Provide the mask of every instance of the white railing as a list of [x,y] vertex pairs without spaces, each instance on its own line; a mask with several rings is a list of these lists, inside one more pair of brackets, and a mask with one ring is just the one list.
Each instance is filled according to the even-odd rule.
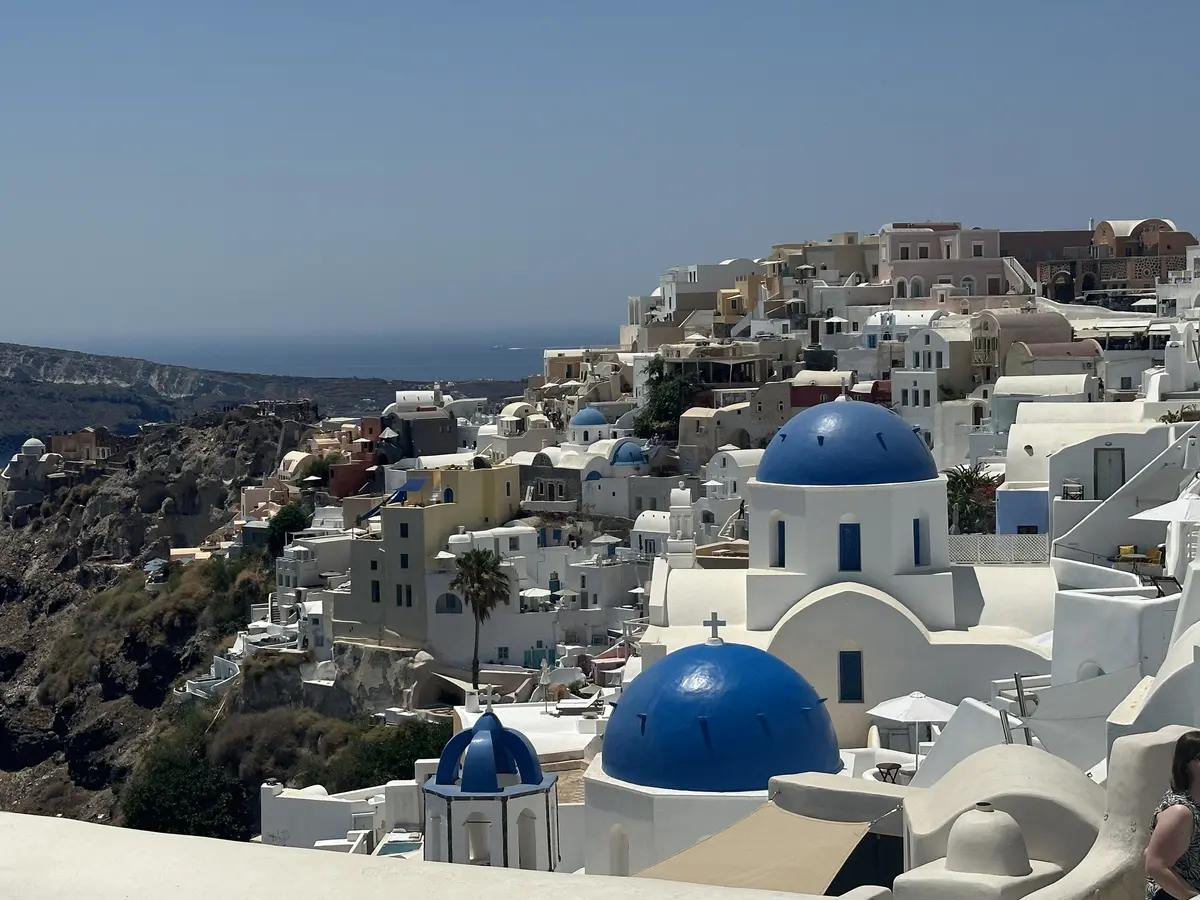
[[985,565],[1028,564],[1045,564],[1049,562],[1049,534],[950,534],[949,539],[950,562]]

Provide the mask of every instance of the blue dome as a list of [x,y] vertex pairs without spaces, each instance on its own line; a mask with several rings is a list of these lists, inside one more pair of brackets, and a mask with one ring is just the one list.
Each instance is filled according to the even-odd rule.
[[825,704],[808,682],[782,660],[747,644],[707,643],[673,651],[638,675],[620,695],[603,738],[602,767],[609,776],[629,783],[672,790],[726,792],[765,790],[772,776],[815,771],[835,774],[842,769],[835,732]]
[[646,457],[641,447],[637,444],[631,441],[626,441],[619,444],[613,455],[612,462],[613,465],[638,465],[646,462]]
[[761,459],[755,476],[759,482],[794,485],[865,485],[921,481],[938,477],[938,471],[928,447],[904,419],[882,406],[864,401],[832,401],[804,410],[787,422],[771,441]]
[[518,731],[504,727],[497,716],[489,710],[477,720],[474,726],[453,736],[443,749],[434,779],[435,785],[452,786],[459,782],[460,791],[465,794],[498,793],[505,789],[501,781],[503,776],[518,776],[518,783],[525,785],[542,784],[543,776],[536,752],[527,738]]
[[591,406],[581,409],[569,422],[569,426],[603,426],[607,424],[605,416],[598,410]]

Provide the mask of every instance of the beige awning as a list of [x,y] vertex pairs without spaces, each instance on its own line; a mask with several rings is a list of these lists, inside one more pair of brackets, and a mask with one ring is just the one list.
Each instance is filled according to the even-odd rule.
[[787,812],[771,802],[720,832],[665,860],[638,873],[638,877],[734,888],[743,888],[823,895],[861,839],[869,831],[869,823],[853,823],[818,820]]

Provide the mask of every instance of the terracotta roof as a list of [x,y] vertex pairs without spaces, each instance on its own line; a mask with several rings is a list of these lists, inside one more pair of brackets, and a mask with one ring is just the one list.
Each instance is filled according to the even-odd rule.
[[1057,357],[1095,357],[1101,355],[1100,347],[1095,341],[1090,339],[1075,342],[1037,343],[1024,343],[1031,356],[1036,358]]

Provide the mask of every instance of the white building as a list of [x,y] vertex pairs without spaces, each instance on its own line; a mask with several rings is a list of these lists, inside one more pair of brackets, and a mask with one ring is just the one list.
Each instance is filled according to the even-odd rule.
[[900,417],[875,403],[836,401],[811,408],[794,417],[770,443],[746,489],[750,541],[748,570],[673,566],[665,559],[656,560],[649,597],[650,626],[641,644],[649,660],[705,639],[702,621],[715,609],[735,640],[762,648],[793,666],[825,697],[842,746],[864,746],[869,723],[864,711],[874,703],[915,689],[950,702],[991,695],[991,681],[1018,671],[1041,675],[1049,670],[1049,653],[1029,639],[1052,628],[1055,579],[1049,567],[1008,570],[1010,578],[949,565],[946,485],[924,443]]

